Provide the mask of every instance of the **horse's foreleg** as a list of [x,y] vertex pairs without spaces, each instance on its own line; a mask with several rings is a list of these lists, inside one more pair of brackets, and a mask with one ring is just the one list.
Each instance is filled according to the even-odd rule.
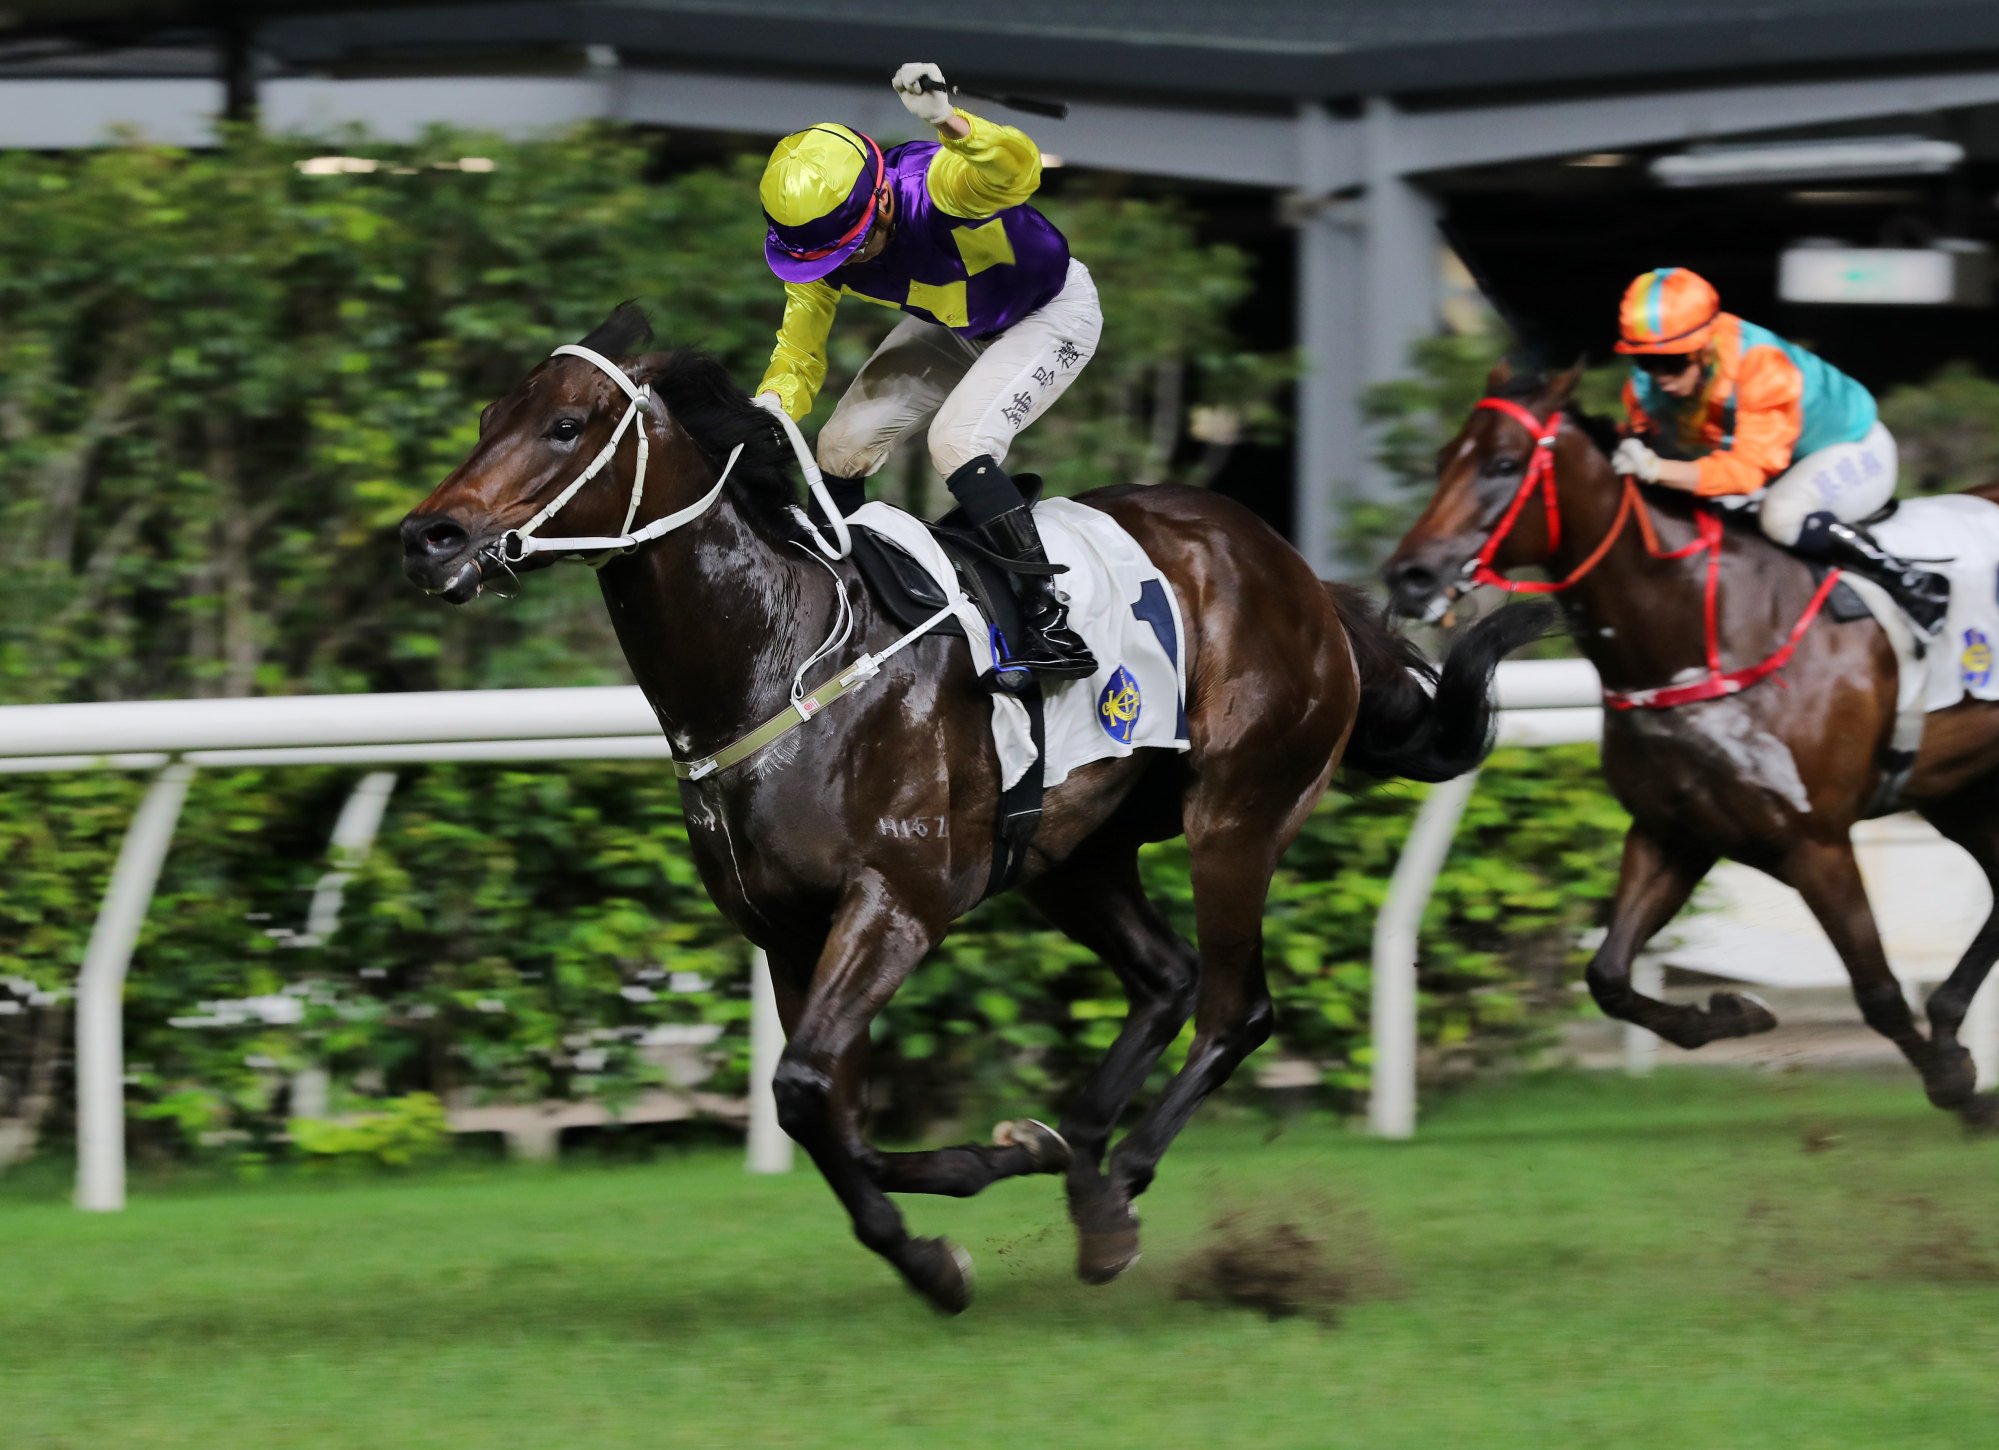
[[1792,849],[1785,861],[1780,877],[1797,889],[1837,951],[1849,975],[1854,996],[1868,1025],[1894,1043],[1919,1073],[1933,1105],[1962,1111],[1975,1098],[1975,1070],[1968,1053],[1954,1041],[1933,1041],[1922,1034],[1901,987],[1889,967],[1850,841],[1804,842]]
[[1138,875],[1135,845],[1123,841],[1077,854],[1027,888],[1030,897],[1051,922],[1104,959],[1121,978],[1133,1006],[1107,1057],[1086,1082],[1058,1132],[1029,1118],[1001,1124],[991,1145],[971,1144],[921,1152],[879,1153],[861,1140],[864,1043],[843,1064],[835,1091],[845,1106],[853,1144],[885,1191],[971,1196],[1004,1177],[1067,1171],[1072,1217],[1083,1231],[1078,1272],[1095,1283],[1114,1277],[1136,1256],[1136,1225],[1122,1196],[1111,1192],[1100,1167],[1110,1136],[1124,1108],[1192,1011],[1196,963],[1193,948],[1178,937],[1147,901]]
[[1027,889],[1031,900],[1054,925],[1098,955],[1118,975],[1131,1004],[1116,1039],[1062,1118],[1061,1130],[1072,1151],[1067,1183],[1071,1218],[1078,1228],[1078,1275],[1090,1283],[1108,1283],[1138,1258],[1138,1225],[1124,1193],[1115,1190],[1101,1168],[1111,1135],[1130,1101],[1193,1011],[1199,961],[1194,950],[1159,914],[1143,892],[1134,845],[1119,842],[1072,858]]
[[1775,1019],[1761,1003],[1734,993],[1714,992],[1706,1009],[1688,1004],[1668,1004],[1637,992],[1631,982],[1631,965],[1639,950],[1681,909],[1717,857],[1710,851],[1686,844],[1670,844],[1635,823],[1626,837],[1618,885],[1605,938],[1587,969],[1586,979],[1595,1001],[1607,1016],[1637,1025],[1682,1048],[1694,1048],[1719,1038],[1749,1035],[1775,1027]]
[[909,1284],[943,1312],[956,1313],[968,1306],[971,1290],[970,1260],[946,1239],[911,1237],[900,1214],[877,1183],[851,1129],[852,1112],[835,1092],[842,1065],[865,1038],[869,1024],[941,934],[941,928],[926,924],[877,879],[850,894],[837,914],[772,1082],[780,1124],[804,1148],[851,1216],[857,1239],[894,1264]]

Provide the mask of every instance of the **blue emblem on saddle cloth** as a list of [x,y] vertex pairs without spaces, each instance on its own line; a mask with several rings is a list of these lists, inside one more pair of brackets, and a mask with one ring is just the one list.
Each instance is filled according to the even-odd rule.
[[1965,686],[1970,689],[1983,688],[1992,678],[1995,664],[1992,642],[1986,634],[1974,628],[1964,631],[1964,645],[1960,660],[1962,675]]
[[1120,665],[1111,675],[1099,696],[1097,707],[1098,723],[1112,739],[1128,746],[1131,742],[1141,713],[1141,698],[1138,682],[1124,666]]

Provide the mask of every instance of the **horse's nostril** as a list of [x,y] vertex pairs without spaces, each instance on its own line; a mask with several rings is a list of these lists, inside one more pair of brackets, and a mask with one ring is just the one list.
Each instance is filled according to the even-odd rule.
[[1412,561],[1405,561],[1388,567],[1386,581],[1392,590],[1404,597],[1429,595],[1436,593],[1442,584],[1435,570],[1425,565]]
[[469,535],[463,527],[447,517],[425,519],[411,518],[405,521],[402,530],[406,553],[420,553],[439,559],[449,558],[462,551],[469,541]]

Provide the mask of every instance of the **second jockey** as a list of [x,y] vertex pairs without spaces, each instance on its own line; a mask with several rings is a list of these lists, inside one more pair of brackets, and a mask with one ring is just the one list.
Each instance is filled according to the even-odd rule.
[[[1721,309],[1719,295],[1709,282],[1686,268],[1657,268],[1632,281],[1621,300],[1618,350],[1635,364],[1623,396],[1632,433],[1613,454],[1614,467],[1641,480],[1707,497],[1755,497],[1761,529],[1769,539],[1809,560],[1851,569],[1885,587],[1921,628],[1933,633],[1946,617],[1948,580],[1883,551],[1861,523],[1888,505],[1895,491],[1898,462],[1895,440],[1879,419],[1874,399],[1863,386],[1805,349]],[[1684,457],[1664,458],[1646,441],[1648,437]]]
[[[1061,395],[1095,352],[1103,322],[1093,279],[1054,225],[1026,202],[1041,181],[1042,155],[1029,136],[953,107],[937,66],[912,62],[898,69],[892,83],[905,107],[937,136],[884,149],[869,136],[837,123],[818,124],[780,140],[760,181],[768,266],[785,284],[785,309],[772,359],[759,389],[796,420],[809,412],[827,369],[825,346],[837,304],[849,295],[906,313],[862,367],[817,438],[817,459],[834,500],[846,512],[862,503],[863,480],[881,467],[898,439],[927,422],[930,459],[971,521],[997,554],[1035,564],[1047,562],[1029,506],[1003,466],[1013,438]],[[1067,621],[1067,602],[1047,574],[1012,574],[1030,637],[1012,643],[1012,661],[1043,674],[1086,678],[1097,664]]]

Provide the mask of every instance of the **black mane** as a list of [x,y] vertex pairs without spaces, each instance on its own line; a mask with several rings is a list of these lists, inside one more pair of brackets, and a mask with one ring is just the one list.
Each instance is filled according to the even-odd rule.
[[744,448],[731,476],[731,494],[752,524],[780,540],[800,536],[800,524],[792,511],[802,497],[794,453],[778,422],[744,395],[718,360],[696,349],[682,349],[636,357],[629,356],[655,337],[645,312],[632,300],[621,304],[579,344],[610,357],[634,362],[634,376],[649,382],[664,403],[671,419],[689,435],[703,455],[719,472],[738,443]]
[[802,497],[794,453],[778,422],[744,394],[718,360],[693,348],[643,358],[640,370],[664,402],[670,417],[686,432],[718,471],[738,444],[744,447],[730,480],[736,503],[753,523],[781,540],[799,535],[801,526],[792,511]]

